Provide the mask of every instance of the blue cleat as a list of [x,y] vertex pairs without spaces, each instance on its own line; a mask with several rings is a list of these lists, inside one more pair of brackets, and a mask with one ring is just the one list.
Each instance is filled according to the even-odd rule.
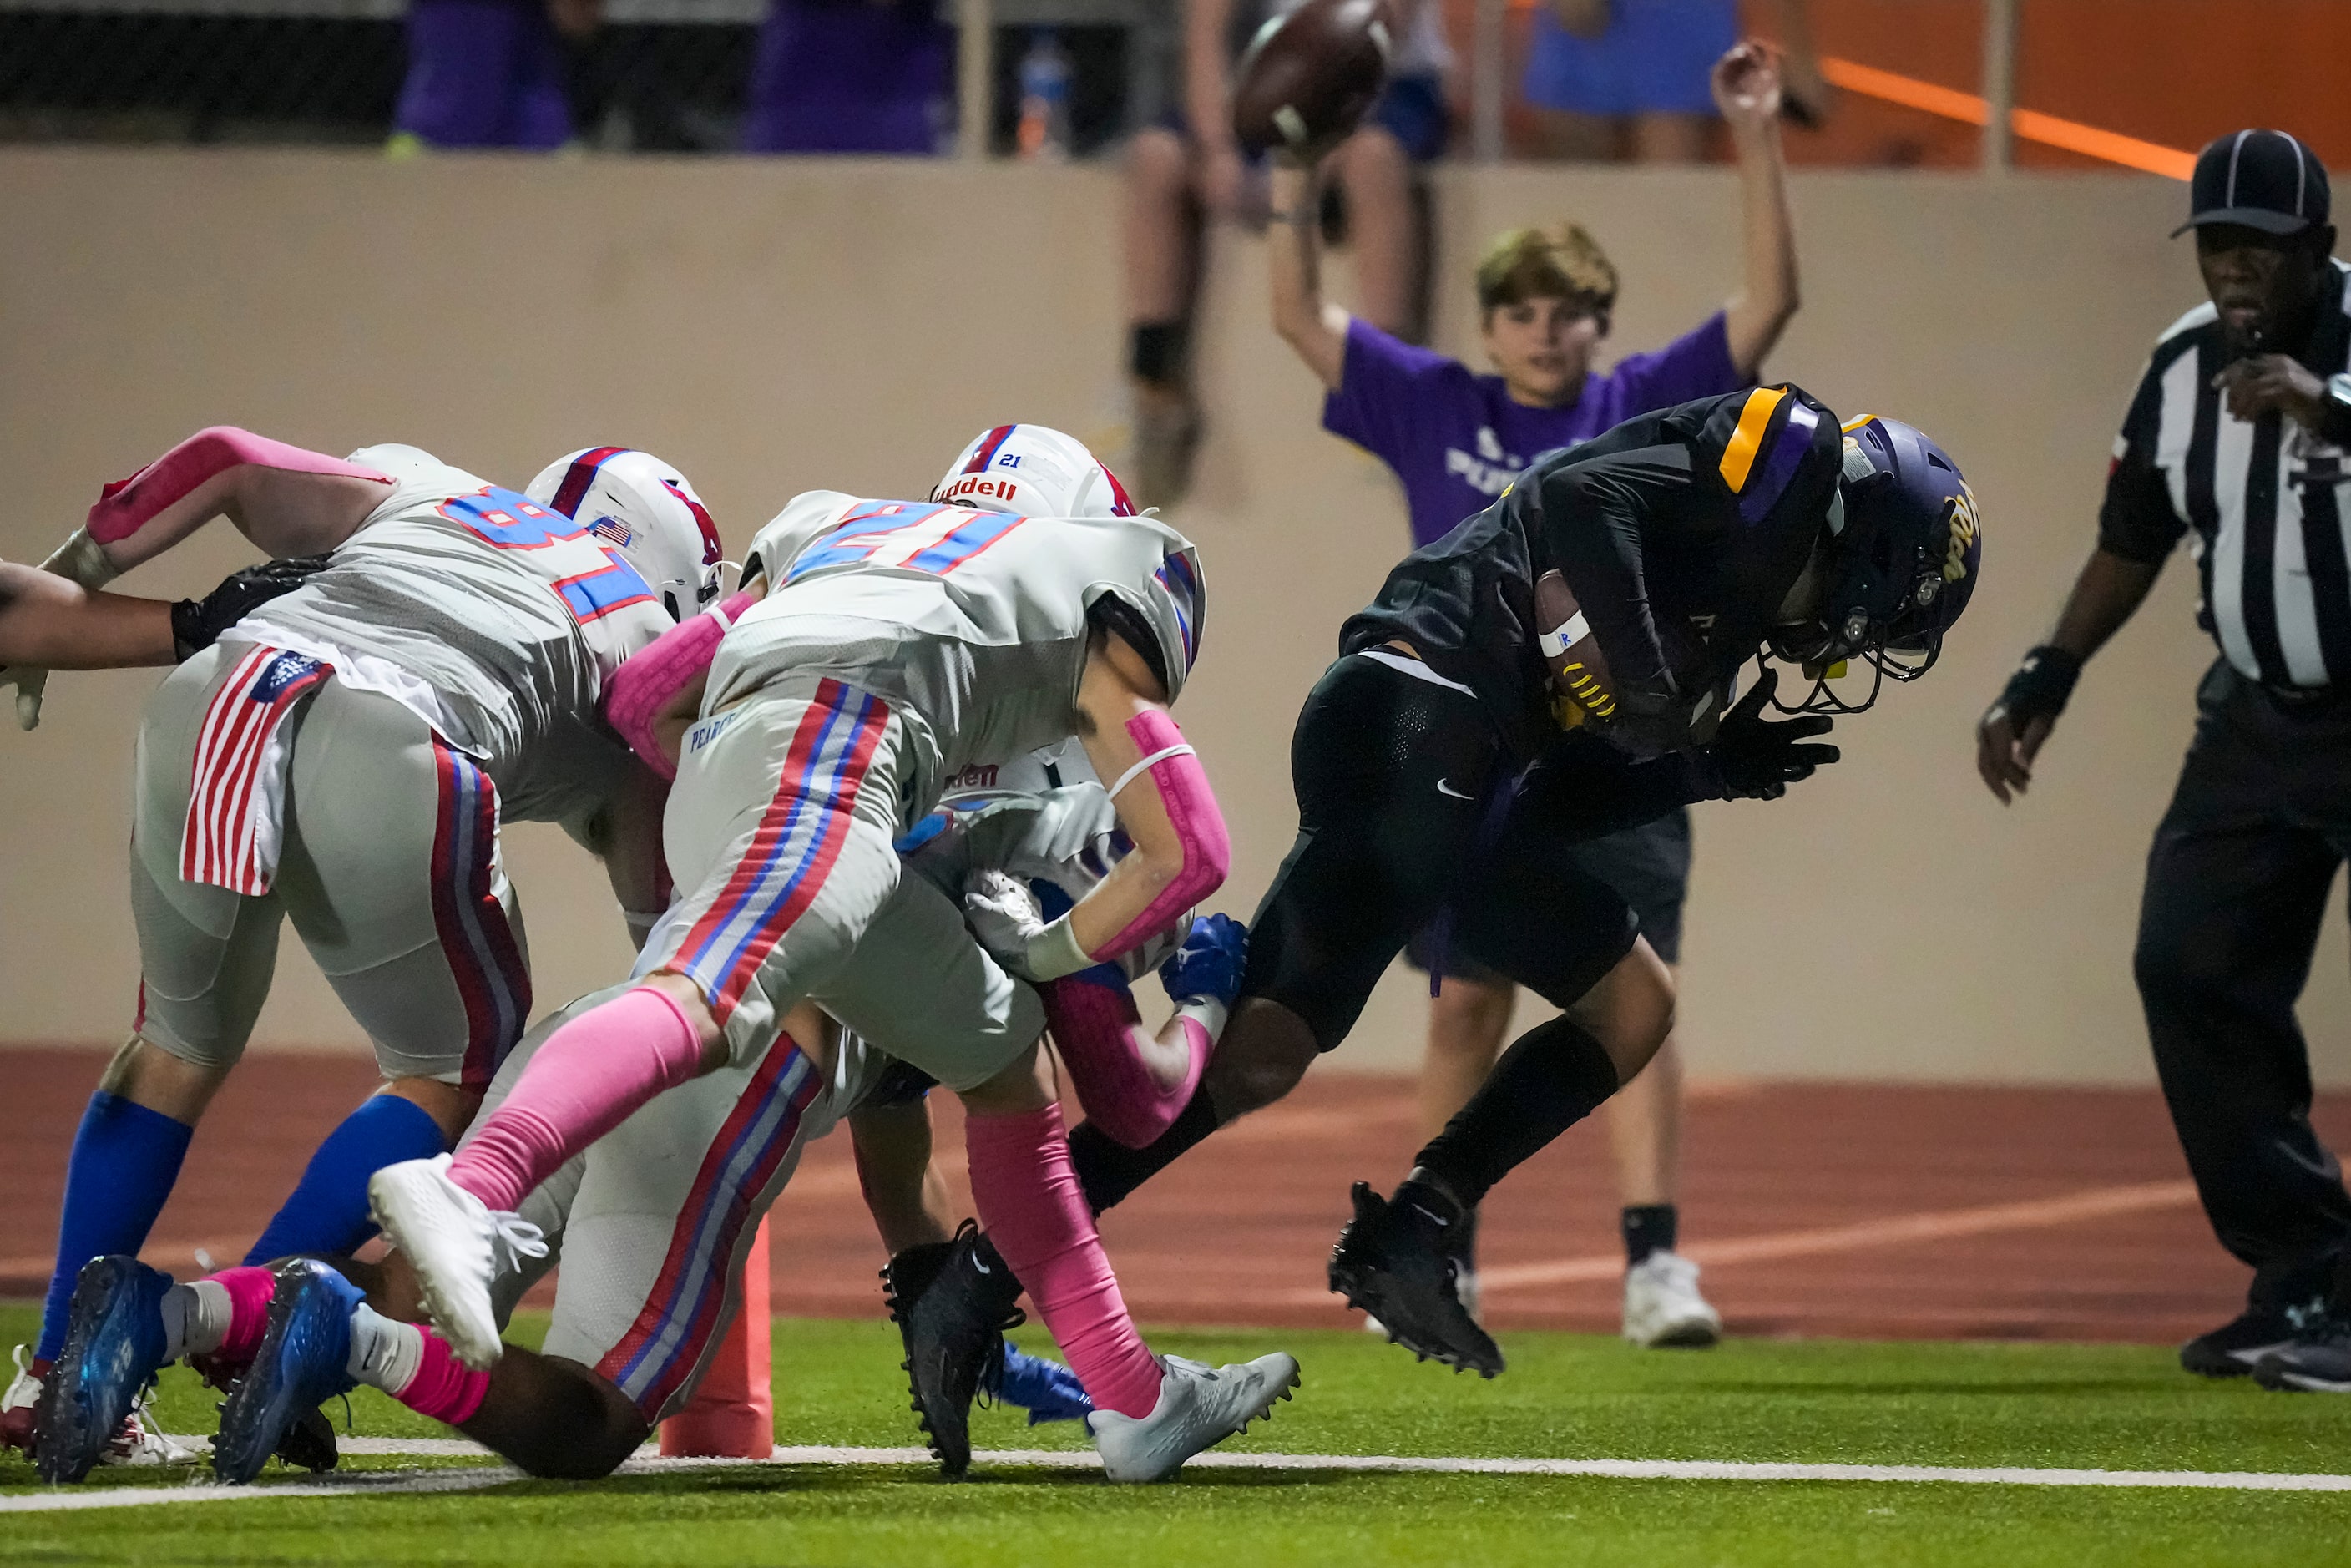
[[221,1407],[221,1425],[213,1448],[215,1478],[227,1484],[246,1484],[256,1478],[293,1426],[324,1402],[357,1386],[345,1369],[350,1356],[351,1316],[364,1301],[364,1293],[325,1263],[298,1258],[277,1268],[266,1333],[254,1363]]
[[165,1363],[166,1343],[160,1305],[173,1279],[124,1254],[95,1258],[81,1270],[70,1301],[67,1342],[43,1389],[34,1456],[39,1475],[49,1483],[78,1482],[98,1463]]
[[1053,1421],[1082,1419],[1095,1409],[1075,1372],[1060,1363],[1027,1354],[1006,1341],[999,1376],[991,1391],[999,1400],[1027,1409],[1029,1426]]

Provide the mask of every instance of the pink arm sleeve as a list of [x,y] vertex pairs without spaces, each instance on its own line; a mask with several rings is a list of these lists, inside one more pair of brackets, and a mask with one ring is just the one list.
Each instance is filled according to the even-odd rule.
[[[1144,756],[1140,768],[1155,785],[1181,846],[1182,864],[1176,875],[1139,916],[1092,957],[1102,960],[1123,956],[1174,924],[1179,916],[1220,887],[1230,870],[1229,834],[1204,770],[1170,716],[1155,707],[1130,718],[1126,728]],[[1112,790],[1113,798],[1133,778],[1133,772]]]
[[378,471],[231,427],[208,427],[183,441],[127,478],[108,484],[88,515],[86,529],[117,569],[126,570],[158,554],[201,526],[214,512],[188,510],[183,515],[162,516],[208,481],[234,468],[249,465],[287,472],[362,479],[391,486],[393,478]]
[[675,778],[675,759],[663,753],[653,725],[676,696],[706,673],[726,633],[737,618],[758,601],[749,592],[738,592],[712,612],[689,617],[623,662],[611,678],[604,700],[604,716],[637,756],[664,779]]

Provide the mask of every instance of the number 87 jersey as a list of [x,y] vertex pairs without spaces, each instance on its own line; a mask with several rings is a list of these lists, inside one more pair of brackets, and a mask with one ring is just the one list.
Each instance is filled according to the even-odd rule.
[[393,477],[393,490],[306,586],[268,604],[241,626],[242,635],[325,658],[344,680],[382,690],[414,708],[451,741],[486,761],[502,788],[546,737],[592,715],[603,684],[625,659],[716,595],[719,546],[707,513],[681,476],[649,455],[624,448],[593,448],[557,460],[523,493],[491,484],[410,446],[366,447],[353,458]]

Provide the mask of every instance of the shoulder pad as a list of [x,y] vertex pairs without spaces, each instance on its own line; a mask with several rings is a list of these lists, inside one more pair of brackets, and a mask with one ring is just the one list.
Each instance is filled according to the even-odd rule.
[[798,495],[755,535],[745,555],[743,578],[769,570],[771,590],[776,585],[771,569],[782,570],[831,528],[857,498],[841,492],[817,490]]

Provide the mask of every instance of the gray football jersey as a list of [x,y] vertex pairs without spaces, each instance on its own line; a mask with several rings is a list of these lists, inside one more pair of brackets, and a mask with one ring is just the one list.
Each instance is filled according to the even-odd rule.
[[657,637],[672,622],[634,572],[565,517],[411,446],[377,445],[352,454],[352,460],[394,476],[395,489],[304,586],[259,608],[231,632],[235,640],[278,643],[351,664],[355,684],[367,684],[362,666],[391,666],[381,688],[418,707],[451,744],[477,757],[500,790],[502,810],[509,819],[569,821],[594,809],[625,766],[595,712],[604,681],[624,658]]
[[1075,728],[1075,699],[1090,635],[1089,611],[1104,596],[1117,596],[1155,640],[1174,697],[1195,662],[1205,598],[1196,550],[1180,534],[1153,519],[1138,517],[1050,518],[813,491],[797,498],[756,538],[747,562],[768,576],[769,593],[729,631],[710,673],[705,715],[780,680],[828,675],[893,704],[905,718],[917,765],[908,801],[914,816],[926,813],[950,779],[978,764],[1003,764],[1068,739]]

